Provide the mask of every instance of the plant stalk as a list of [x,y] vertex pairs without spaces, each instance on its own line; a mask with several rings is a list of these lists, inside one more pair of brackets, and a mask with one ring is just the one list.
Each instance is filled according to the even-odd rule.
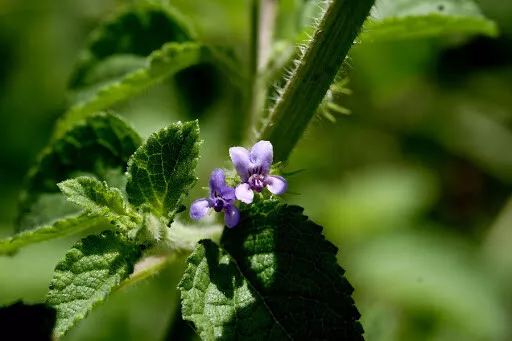
[[282,92],[260,134],[259,139],[271,141],[274,147],[274,161],[286,161],[313,117],[318,107],[334,79],[373,5],[376,0],[333,0],[328,7],[314,35],[306,47],[301,60]]
[[248,108],[248,113],[249,117],[246,128],[245,137],[246,142],[254,136],[254,128],[264,110],[266,91],[264,80],[261,76],[267,65],[272,47],[273,38],[277,6],[277,0],[253,0],[252,9],[251,25],[250,66],[250,104]]

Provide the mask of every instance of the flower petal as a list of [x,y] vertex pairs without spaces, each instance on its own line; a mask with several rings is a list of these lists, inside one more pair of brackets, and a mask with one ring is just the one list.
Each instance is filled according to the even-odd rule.
[[247,183],[242,183],[236,186],[235,192],[236,198],[241,201],[248,204],[252,203],[254,196],[254,194],[250,187],[251,186]]
[[267,175],[269,172],[272,164],[273,158],[273,148],[272,144],[268,141],[263,141],[263,140],[256,143],[252,148],[249,155],[249,159],[253,164],[254,167],[262,166],[262,171],[261,175]]
[[202,218],[208,213],[208,210],[211,206],[212,208],[210,200],[203,198],[195,201],[194,201],[190,207],[190,217],[195,220],[198,220]]
[[224,200],[228,202],[231,202],[236,200],[235,189],[229,186],[223,186],[221,189],[221,195]]
[[274,194],[278,195],[282,194],[287,190],[288,186],[287,182],[283,177],[279,176],[268,176],[265,178],[265,182],[269,191]]
[[230,227],[230,228],[235,226],[239,223],[240,219],[240,213],[237,207],[233,204],[229,204],[225,206],[224,210],[225,212],[224,219],[226,226]]
[[241,178],[244,183],[248,180],[248,171],[251,166],[251,163],[249,159],[249,151],[242,147],[233,147],[229,149],[230,157],[234,165],[237,172]]
[[225,182],[225,175],[223,170],[219,168],[216,168],[211,174],[209,182],[210,191],[212,194],[215,190],[216,191],[221,194],[222,187],[224,187],[226,183]]

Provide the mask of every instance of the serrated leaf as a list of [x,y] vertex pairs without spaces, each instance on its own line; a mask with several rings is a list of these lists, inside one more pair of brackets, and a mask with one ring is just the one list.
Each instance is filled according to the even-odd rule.
[[496,24],[492,21],[484,17],[480,10],[473,0],[379,0],[372,12],[372,19],[365,26],[366,31],[361,34],[361,40],[378,41],[397,40],[404,39],[434,37],[452,34],[482,34],[496,37],[498,30]]
[[[122,169],[124,169],[129,158],[141,143],[141,139],[135,131],[118,116],[110,113],[96,113],[79,122],[58,139],[54,141],[42,151],[38,158],[37,165],[29,171],[25,187],[20,198],[19,229],[24,230],[32,228],[42,223],[50,223],[52,219],[61,217],[76,210],[72,205],[67,205],[63,197],[54,195],[59,192],[57,183],[81,174],[91,174],[103,180],[111,180],[114,169],[118,169],[118,177],[122,176]],[[53,210],[47,214],[41,209],[48,206]],[[44,213],[44,219],[37,219],[40,212]],[[57,202],[62,207],[58,210],[54,209]],[[51,206],[45,203],[51,200]]]
[[184,123],[178,122],[167,127],[151,135],[146,142],[133,155],[129,160],[127,173],[128,181],[126,189],[130,203],[137,207],[144,205],[149,205],[153,213],[159,217],[165,216],[170,217],[178,208],[182,197],[186,196],[196,180],[194,173],[199,155],[199,126],[197,121]]
[[72,234],[85,230],[105,221],[102,217],[93,217],[86,215],[80,215],[66,218],[53,222],[51,225],[43,226],[30,230],[22,232],[10,237],[0,240],[0,255],[10,254],[11,255],[18,251],[21,248],[32,244],[66,236]]
[[222,249],[210,240],[202,240],[188,260],[188,267],[179,285],[181,291],[183,318],[192,322],[203,340],[359,340],[363,340],[361,326],[357,320],[360,316],[351,297],[353,289],[344,276],[344,271],[336,262],[337,248],[326,240],[321,233],[321,227],[308,220],[302,213],[302,208],[283,204],[275,200],[268,200],[254,205],[243,211],[240,223],[234,229],[226,229],[221,242]]
[[85,86],[116,79],[143,66],[139,63],[154,51],[160,49],[166,42],[182,42],[194,40],[195,34],[187,19],[167,3],[161,2],[140,1],[122,7],[110,18],[104,22],[90,35],[86,47],[81,53],[70,82],[70,88],[75,89]]
[[106,231],[99,235],[92,235],[79,241],[67,253],[65,258],[57,264],[50,286],[50,290],[45,301],[57,310],[57,322],[54,332],[55,337],[60,337],[64,334],[79,321],[85,317],[94,307],[103,302],[116,287],[133,272],[135,262],[140,258],[140,248],[123,240],[111,231]]
[[163,45],[161,49],[154,52],[148,57],[144,67],[136,70],[130,73],[118,80],[109,83],[103,86],[92,85],[92,88],[83,88],[80,90],[81,94],[75,95],[80,97],[80,102],[70,108],[57,123],[54,131],[53,138],[56,139],[63,135],[75,122],[80,120],[97,111],[106,109],[119,102],[125,100],[170,77],[179,71],[208,60],[207,48],[195,42],[177,43],[172,42]]
[[29,340],[48,341],[52,340],[52,332],[56,319],[56,310],[45,304],[36,304],[28,305],[21,302],[17,302],[7,307],[0,307],[0,334],[3,339]]
[[106,182],[101,182],[94,178],[83,176],[77,178],[64,181],[58,184],[59,189],[67,196],[69,201],[85,209],[86,213],[93,215],[103,216],[114,224],[121,230],[126,231],[134,229],[142,223],[142,219],[127,206],[119,189],[109,187]]

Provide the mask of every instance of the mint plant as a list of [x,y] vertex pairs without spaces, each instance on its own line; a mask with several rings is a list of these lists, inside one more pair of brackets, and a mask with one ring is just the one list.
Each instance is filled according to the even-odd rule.
[[[265,49],[282,51],[278,41],[263,41],[268,34],[262,15],[271,3],[264,0],[252,0],[250,56],[245,58],[236,51],[236,46],[215,46],[201,36],[193,23],[166,1],[138,1],[123,7],[94,31],[78,61],[70,82],[70,101],[68,109],[57,122],[50,141],[27,176],[26,187],[20,198],[18,226],[19,234],[0,240],[0,255],[11,255],[27,245],[78,233],[88,235],[75,243],[56,266],[45,302],[56,316],[52,339],[59,339],[116,291],[139,282],[161,270],[163,264],[186,260],[186,268],[179,283],[169,284],[179,287],[182,315],[175,318],[172,325],[187,322],[202,340],[363,340],[364,331],[352,295],[353,289],[337,259],[337,248],[322,235],[322,228],[304,216],[304,208],[287,204],[281,195],[292,190],[285,175],[286,161],[316,114],[330,110],[344,111],[334,100],[337,85],[342,84],[350,48],[355,44],[368,44],[376,40],[388,40],[456,33],[496,35],[496,26],[481,15],[476,5],[470,0],[433,1],[429,0],[379,1],[375,7],[374,0],[335,0],[322,3],[307,2],[298,11],[304,18],[314,5],[321,10],[313,23],[297,25],[296,37],[311,36],[308,40],[288,53],[264,53]],[[144,140],[121,114],[112,112],[115,106],[178,74],[186,79],[189,68],[205,64],[217,66],[222,76],[242,94],[239,116],[231,127],[234,140],[224,154],[225,160],[231,159],[232,164],[222,170],[222,164],[211,165],[208,196],[201,198],[189,198],[189,193],[198,180],[195,171],[201,152],[201,144],[200,121],[176,122],[163,127]],[[213,231],[207,239],[197,228],[182,226],[187,216],[195,220],[206,218],[211,211],[222,212],[225,228],[206,220]],[[274,82],[281,85],[274,100],[266,100]],[[164,260],[149,265],[144,261],[156,254]]]

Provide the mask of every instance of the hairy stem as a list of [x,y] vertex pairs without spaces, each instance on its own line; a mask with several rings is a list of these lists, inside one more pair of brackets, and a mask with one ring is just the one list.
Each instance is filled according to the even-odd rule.
[[376,0],[333,0],[327,9],[314,35],[306,47],[302,59],[283,90],[261,132],[259,138],[271,141],[274,146],[274,160],[279,161],[286,161],[295,146],[313,117],[326,92],[334,79],[370,10]]

